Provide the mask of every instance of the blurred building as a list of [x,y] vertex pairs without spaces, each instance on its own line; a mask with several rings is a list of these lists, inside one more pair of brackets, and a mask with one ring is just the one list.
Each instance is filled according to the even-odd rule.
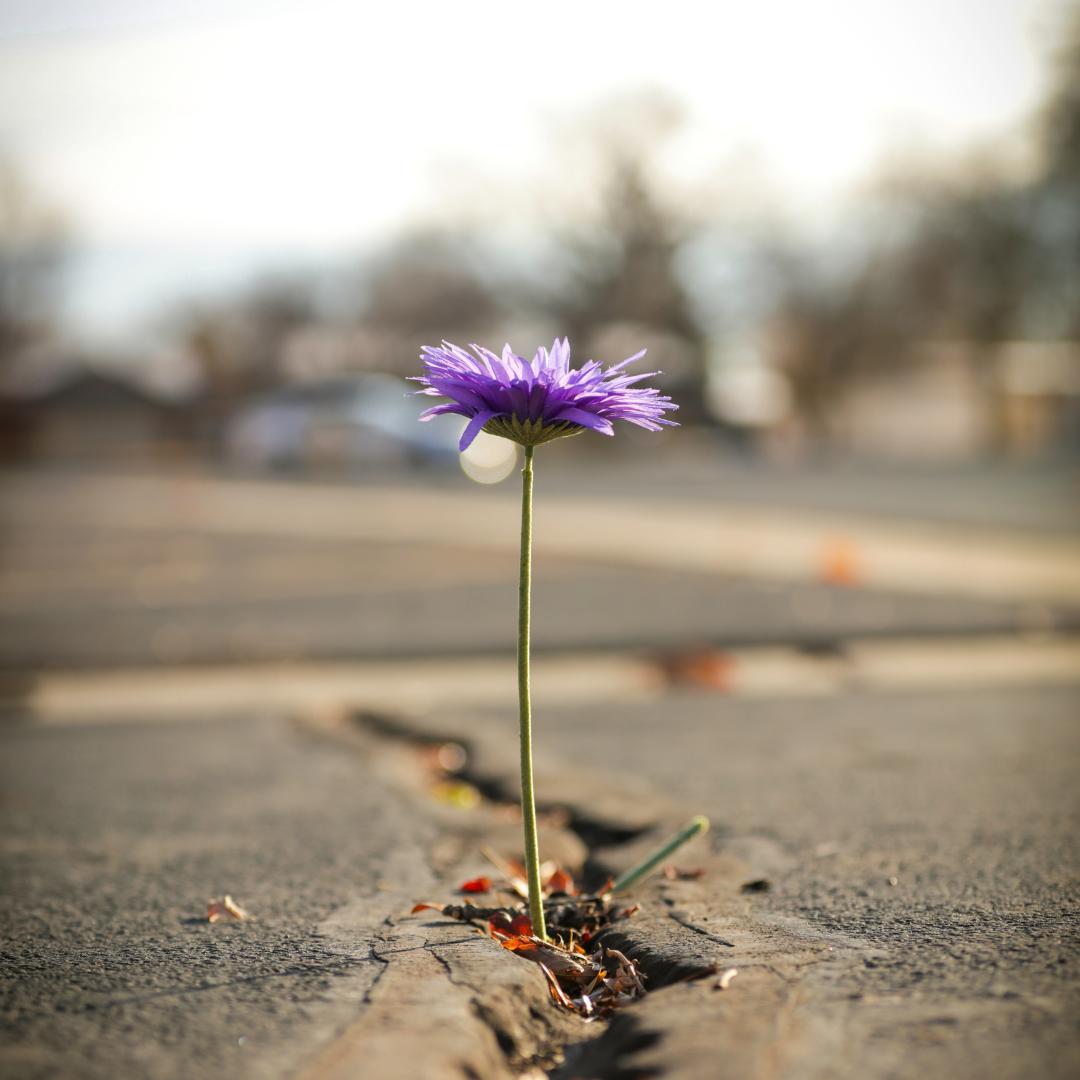
[[134,465],[145,462],[160,462],[190,455],[196,446],[193,412],[183,403],[156,397],[121,377],[83,367],[74,367],[47,387],[26,392],[8,392],[0,397],[0,452],[4,459],[46,464],[84,464],[101,463]]

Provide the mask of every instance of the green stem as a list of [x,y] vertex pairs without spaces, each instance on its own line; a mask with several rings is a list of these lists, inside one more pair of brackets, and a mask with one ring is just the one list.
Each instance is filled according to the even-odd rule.
[[691,820],[686,826],[657,849],[652,852],[641,861],[618,878],[611,887],[611,893],[620,893],[628,890],[652,873],[662,862],[688,841],[708,829],[709,825],[708,819],[701,815]]
[[528,445],[524,450],[524,464],[522,472],[522,495],[517,662],[518,676],[521,795],[530,916],[534,935],[547,941],[543,908],[540,875],[532,758],[530,679],[530,637],[533,447]]

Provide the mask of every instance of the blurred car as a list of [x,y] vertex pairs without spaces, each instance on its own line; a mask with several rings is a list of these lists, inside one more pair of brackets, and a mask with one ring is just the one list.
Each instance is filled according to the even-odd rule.
[[442,416],[421,424],[417,418],[428,402],[412,395],[410,384],[392,375],[365,373],[306,380],[281,387],[243,407],[226,427],[225,450],[230,461],[248,467],[278,469],[347,469],[385,466],[416,467],[458,466],[458,442],[465,420],[455,416]]

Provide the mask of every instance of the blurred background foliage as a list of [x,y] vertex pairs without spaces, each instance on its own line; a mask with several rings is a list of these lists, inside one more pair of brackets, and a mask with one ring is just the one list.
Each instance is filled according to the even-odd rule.
[[821,452],[938,461],[1006,455],[1073,458],[1080,443],[1080,21],[1075,9],[1061,19],[1047,98],[1025,134],[1035,151],[1024,170],[992,145],[926,159],[898,148],[837,219],[818,231],[789,227],[751,161],[716,163],[726,178],[710,186],[673,182],[665,164],[694,123],[676,95],[663,88],[626,90],[565,113],[550,132],[551,174],[493,198],[480,175],[447,176],[445,212],[419,216],[360,253],[314,266],[270,260],[251,273],[247,285],[167,300],[138,335],[80,335],[65,315],[68,260],[79,247],[79,225],[36,184],[31,170],[11,154],[0,160],[0,353],[4,456],[9,460],[219,460],[236,455],[230,429],[246,409],[299,385],[347,388],[353,375],[416,373],[419,346],[445,339],[530,350],[557,335],[568,334],[578,357],[614,362],[645,346],[685,421],[738,450],[787,460]]

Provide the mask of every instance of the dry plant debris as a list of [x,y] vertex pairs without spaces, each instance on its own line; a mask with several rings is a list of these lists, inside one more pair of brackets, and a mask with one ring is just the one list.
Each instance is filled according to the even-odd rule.
[[252,916],[235,902],[231,896],[226,894],[223,898],[212,898],[208,900],[207,921],[211,924],[226,920],[241,921],[251,920]]
[[[617,949],[589,945],[599,931],[636,913],[639,905],[619,906],[610,892],[610,881],[596,894],[582,895],[568,872],[551,863],[541,866],[544,895],[544,913],[551,939],[547,942],[534,935],[532,923],[522,903],[513,902],[499,906],[478,906],[468,902],[461,904],[418,903],[411,911],[435,910],[448,917],[478,926],[508,951],[539,966],[547,982],[552,1002],[591,1021],[645,994],[644,976],[635,963]],[[493,893],[520,898],[528,897],[524,867],[511,860],[504,860],[490,852],[484,852],[504,876],[498,884],[483,876],[464,882],[459,891],[468,894]]]
[[679,867],[669,863],[664,866],[662,870],[662,874],[665,879],[670,881],[689,880],[697,880],[704,876],[705,871],[702,867],[689,869]]
[[492,888],[492,882],[490,878],[486,876],[480,876],[463,883],[460,887],[459,891],[465,894],[482,894],[490,892]]

